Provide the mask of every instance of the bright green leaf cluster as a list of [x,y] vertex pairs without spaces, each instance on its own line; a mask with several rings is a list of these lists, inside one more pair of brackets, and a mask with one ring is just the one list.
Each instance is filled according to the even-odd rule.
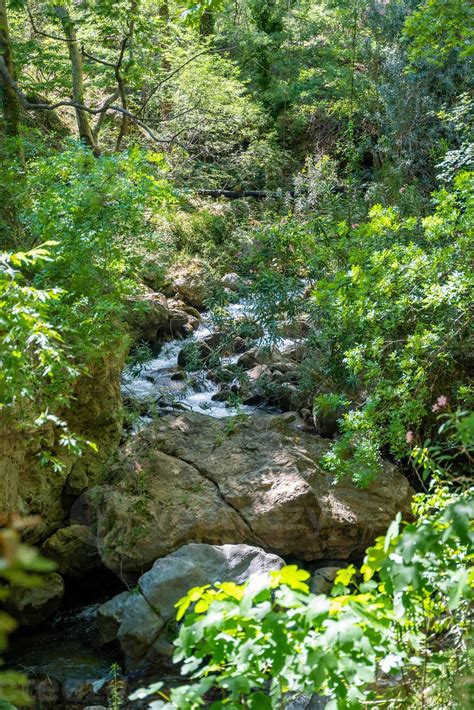
[[[175,661],[182,662],[182,673],[196,680],[190,685],[173,689],[166,701],[157,700],[150,706],[193,710],[208,704],[207,695],[211,690],[221,698],[210,703],[210,708],[283,708],[295,694],[321,694],[328,698],[328,709],[356,710],[367,706],[367,702],[397,702],[415,708],[427,692],[440,694],[444,707],[454,708],[453,687],[445,688],[439,677],[440,667],[448,668],[458,660],[460,676],[455,680],[459,683],[464,672],[470,603],[474,592],[474,577],[470,566],[474,553],[474,490],[462,496],[453,496],[439,489],[429,496],[418,497],[418,512],[425,510],[416,523],[402,523],[400,514],[384,535],[369,549],[359,572],[353,564],[339,571],[330,597],[311,594],[307,582],[310,573],[290,565],[276,572],[256,576],[246,584],[220,583],[192,589],[177,605],[179,621],[184,619],[176,644]],[[446,640],[458,637],[454,650]],[[391,676],[398,677],[396,685],[386,683]],[[444,651],[439,648],[439,638],[445,638]]]

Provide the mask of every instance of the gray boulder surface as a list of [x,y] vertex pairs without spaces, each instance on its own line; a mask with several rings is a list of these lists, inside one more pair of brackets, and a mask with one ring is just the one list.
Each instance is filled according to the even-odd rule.
[[299,431],[282,417],[261,414],[233,424],[198,413],[187,413],[159,418],[127,443],[111,471],[112,482],[95,488],[94,500],[99,552],[105,565],[117,573],[140,573],[158,559],[191,542],[219,545],[244,543],[257,546],[279,555],[290,555],[302,560],[349,559],[363,553],[376,537],[384,533],[398,511],[409,514],[412,491],[406,479],[393,465],[386,463],[379,477],[366,489],[357,488],[348,478],[335,483],[333,475],[322,468],[319,460],[328,450],[330,442],[310,433]]
[[150,570],[140,577],[137,590],[133,592],[124,592],[99,607],[97,619],[102,640],[105,644],[117,638],[128,663],[135,666],[146,660],[150,662],[171,653],[172,647],[167,636],[167,628],[176,618],[175,604],[193,587],[223,581],[231,581],[241,584],[249,580],[253,574],[267,574],[284,566],[284,561],[277,556],[247,545],[212,545],[191,543],[157,561]]

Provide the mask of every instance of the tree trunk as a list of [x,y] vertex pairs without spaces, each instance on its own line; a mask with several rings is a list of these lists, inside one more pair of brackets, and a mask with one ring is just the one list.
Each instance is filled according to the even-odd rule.
[[200,36],[203,38],[207,38],[211,36],[214,32],[214,15],[211,9],[207,8],[202,14],[200,20]]
[[[74,26],[66,7],[60,5],[55,7],[55,12],[61,23],[67,42],[68,51],[71,64],[73,97],[74,101],[82,105],[85,105],[84,77],[82,56],[75,32]],[[86,144],[90,146],[96,156],[100,155],[100,152],[94,138],[87,112],[77,107],[75,110],[79,136]]]
[[[3,79],[0,72],[0,81],[1,97],[7,135],[20,139],[21,137],[21,105],[18,96],[10,85]],[[15,80],[15,73],[11,42],[10,38],[7,13],[5,0],[0,0],[0,55],[2,55],[4,63],[9,75]],[[23,152],[20,145],[19,151],[21,159],[23,157]]]

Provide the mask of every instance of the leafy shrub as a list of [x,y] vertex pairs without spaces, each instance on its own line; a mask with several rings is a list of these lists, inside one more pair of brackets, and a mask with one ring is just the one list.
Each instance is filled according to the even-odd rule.
[[381,448],[399,458],[408,453],[406,431],[422,428],[428,434],[432,425],[431,409],[437,396],[444,394],[454,403],[469,399],[468,375],[470,358],[466,345],[472,325],[471,311],[472,275],[467,256],[472,238],[472,173],[462,173],[456,178],[453,192],[443,190],[435,194],[436,210],[419,223],[414,219],[400,220],[394,210],[372,209],[370,221],[356,229],[348,239],[348,267],[337,272],[333,278],[319,281],[314,292],[316,327],[321,331],[321,339],[329,342],[330,359],[326,364],[326,376],[360,403],[358,408],[344,415],[342,440],[336,444],[326,461],[333,470],[347,473],[350,469],[350,450],[357,452],[352,460],[357,478],[375,474],[377,453]]
[[[46,245],[25,251],[0,255],[0,363],[0,416],[26,429],[52,425],[58,433],[59,444],[80,455],[83,445],[96,446],[71,432],[62,417],[75,392],[75,380],[101,357],[127,350],[129,339],[125,318],[131,309],[143,307],[143,302],[136,298],[142,276],[149,272],[148,255],[153,254],[155,265],[162,266],[166,257],[160,222],[174,202],[173,192],[163,174],[164,164],[161,157],[137,151],[95,159],[84,146],[72,144],[65,151],[29,162],[27,171],[18,182],[19,204],[18,217],[24,243]],[[59,468],[61,463],[42,446],[40,460]]]
[[128,153],[95,158],[85,146],[73,144],[67,150],[32,164],[25,185],[25,206],[20,215],[26,233],[34,243],[55,239],[55,259],[45,263],[35,281],[35,285],[48,288],[50,284],[63,289],[63,297],[58,301],[57,318],[73,341],[75,355],[84,360],[94,359],[124,336],[123,318],[130,306],[126,299],[136,292],[145,255],[154,251],[156,261],[164,258],[164,246],[160,238],[158,218],[174,200],[169,183],[159,174],[165,167],[161,157],[132,150]]
[[[469,345],[472,334],[472,273],[469,259],[473,233],[473,172],[463,171],[455,177],[451,188],[444,188],[433,194],[434,210],[424,218],[402,217],[395,207],[372,206],[367,220],[359,224],[337,221],[338,212],[333,210],[298,221],[290,216],[272,225],[259,227],[249,261],[257,273],[251,292],[255,313],[270,334],[275,332],[279,318],[295,318],[304,311],[310,315],[311,330],[306,342],[306,356],[299,369],[299,388],[310,407],[318,396],[344,398],[353,404],[340,418],[341,436],[325,460],[327,467],[339,475],[350,475],[361,485],[367,484],[380,470],[382,454],[401,460],[410,453],[406,433],[415,429],[425,436],[432,434],[434,423],[432,408],[438,396],[446,395],[453,406],[470,406],[472,394],[468,376],[472,365]],[[312,287],[312,299],[304,298]]]
[[471,3],[466,0],[425,0],[416,11],[407,18],[405,25],[405,35],[410,41],[409,53],[412,60],[423,60],[442,66],[453,52],[458,52],[463,59],[472,56],[474,35],[474,11]]
[[50,260],[48,248],[56,244],[51,242],[27,252],[9,253],[0,253],[0,416],[20,419],[25,426],[47,408],[58,406],[65,403],[70,384],[80,373],[61,334],[53,324],[53,305],[62,297],[59,289],[39,289],[31,285],[26,276],[26,272],[33,273]]
[[[211,708],[282,708],[294,694],[320,693],[330,698],[327,708],[363,708],[368,701],[384,698],[382,680],[395,675],[398,681],[384,696],[413,707],[439,707],[440,694],[444,707],[455,707],[449,690],[434,682],[440,667],[465,673],[468,608],[472,593],[468,561],[473,552],[474,536],[468,525],[474,514],[473,497],[454,500],[438,493],[435,509],[432,499],[426,500],[424,514],[417,523],[400,525],[400,516],[368,552],[359,575],[353,565],[338,572],[331,597],[310,595],[307,583],[310,574],[291,565],[267,576],[257,577],[243,585],[225,582],[192,589],[178,604],[178,619],[184,618],[176,644],[175,661],[183,661],[182,673],[198,680],[191,685],[172,690],[168,703],[155,701],[151,707],[197,708],[204,704],[204,698],[211,689],[218,690],[221,699],[211,703]],[[455,651],[438,639],[457,636]]]

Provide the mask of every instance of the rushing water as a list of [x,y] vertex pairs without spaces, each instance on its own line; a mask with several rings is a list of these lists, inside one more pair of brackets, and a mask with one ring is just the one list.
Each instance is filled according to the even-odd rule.
[[[202,342],[216,330],[209,313],[203,313],[199,328],[185,341],[178,339],[165,343],[158,356],[148,361],[141,369],[138,375],[124,374],[122,386],[123,395],[131,401],[142,405],[155,402],[159,404],[159,408],[180,409],[201,412],[216,418],[230,417],[240,413],[252,414],[257,407],[247,405],[231,406],[226,402],[218,401],[214,398],[220,390],[219,384],[209,378],[206,370],[194,373],[192,377],[178,378],[183,369],[178,366],[178,355],[184,344],[190,342]],[[242,300],[237,303],[229,304],[226,309],[229,319],[239,319],[253,316],[249,301]],[[297,341],[283,338],[278,341],[278,349],[283,352]],[[143,415],[133,429],[134,432],[151,422],[151,416]],[[230,355],[221,359],[222,365],[231,365],[238,361],[239,355]],[[265,334],[260,340],[259,344],[269,343]]]
[[[199,328],[187,340],[176,339],[164,344],[158,356],[148,361],[141,369],[138,375],[124,374],[122,388],[123,395],[130,400],[140,403],[152,402],[158,399],[162,405],[169,401],[170,408],[174,408],[201,412],[217,418],[229,417],[241,413],[252,413],[256,407],[246,406],[233,407],[224,402],[216,401],[213,397],[219,392],[220,386],[207,376],[206,369],[193,374],[193,377],[181,380],[172,378],[183,369],[178,366],[178,356],[185,343],[192,342],[200,343],[215,332],[210,313],[203,313]],[[248,302],[243,301],[229,305],[226,309],[230,318],[237,318],[249,315],[250,311]],[[222,364],[233,364],[237,362],[239,355],[233,355],[222,359]],[[145,416],[140,421],[143,426],[152,419]]]

